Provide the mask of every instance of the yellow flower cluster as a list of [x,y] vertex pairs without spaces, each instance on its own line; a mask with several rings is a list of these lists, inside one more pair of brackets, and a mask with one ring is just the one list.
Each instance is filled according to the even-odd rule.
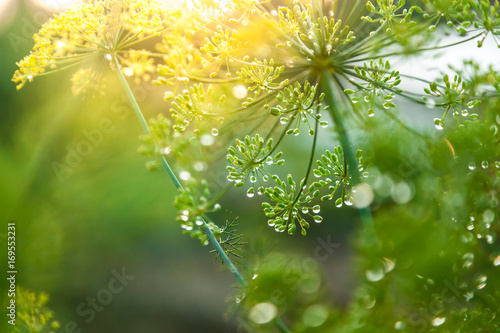
[[[39,32],[34,36],[35,44],[31,53],[17,64],[19,68],[15,73],[12,80],[18,84],[17,88],[21,89],[27,81],[31,81],[34,77],[60,70],[96,58],[111,60],[112,54],[117,56],[121,62],[125,59],[120,55],[126,54],[131,51],[131,47],[148,39],[159,35],[168,29],[175,17],[175,13],[170,13],[161,3],[154,0],[90,0],[78,8],[69,10],[56,16],[43,25]],[[135,54],[127,57],[126,68],[138,71],[138,76],[151,71],[152,62],[144,59],[145,55]],[[133,63],[135,59],[141,64],[136,67]]]

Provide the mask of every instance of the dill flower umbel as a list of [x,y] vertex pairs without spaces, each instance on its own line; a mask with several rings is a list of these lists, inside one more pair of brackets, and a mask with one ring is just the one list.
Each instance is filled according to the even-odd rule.
[[155,70],[154,61],[147,52],[130,48],[149,39],[158,36],[169,28],[176,17],[174,10],[168,11],[161,3],[154,0],[91,0],[75,9],[70,9],[54,17],[44,24],[38,33],[34,35],[35,45],[30,54],[23,59],[17,64],[19,68],[15,73],[12,79],[17,84],[17,89],[21,89],[27,81],[32,81],[35,77],[48,74],[86,62],[92,59],[99,59],[103,61],[110,62],[115,55],[122,65],[123,70],[126,76],[142,76]]

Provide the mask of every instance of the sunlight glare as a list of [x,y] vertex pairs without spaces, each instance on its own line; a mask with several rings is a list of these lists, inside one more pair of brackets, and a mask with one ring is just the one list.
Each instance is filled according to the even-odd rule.
[[65,10],[81,2],[80,0],[31,0],[34,4],[40,7],[47,9],[51,11],[56,11]]
[[16,0],[0,0],[0,28],[5,27],[3,26],[8,26],[12,20],[15,16],[15,12],[17,7],[15,4]]

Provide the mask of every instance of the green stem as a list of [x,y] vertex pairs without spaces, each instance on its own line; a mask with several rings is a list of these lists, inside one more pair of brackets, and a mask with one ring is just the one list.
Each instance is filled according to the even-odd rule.
[[279,332],[286,333],[292,333],[285,325],[282,321],[281,318],[277,317],[273,320],[273,324],[281,331]]
[[[120,64],[115,54],[113,54],[113,60],[116,68],[115,68],[120,82],[134,110],[145,133],[150,135],[150,131],[146,121],[125,77],[122,72]],[[209,241],[217,251],[226,266],[241,285],[242,286],[246,287],[247,285],[243,277],[230,259],[220,245],[206,221],[203,218],[203,228],[207,235]],[[161,160],[162,165],[177,189],[183,189],[183,188],[169,164],[163,156]]]
[[[341,144],[347,161],[352,178],[353,185],[355,186],[361,182],[361,174],[358,168],[358,163],[347,132],[342,120],[342,116],[340,112],[340,106],[339,102],[343,98],[342,94],[336,86],[333,75],[327,68],[322,72],[321,79],[321,85],[325,94],[331,116],[336,125],[337,131],[339,135]],[[376,242],[376,236],[374,231],[373,222],[370,209],[367,207],[358,209],[360,216],[361,222],[364,230],[365,242],[368,246],[373,246]]]

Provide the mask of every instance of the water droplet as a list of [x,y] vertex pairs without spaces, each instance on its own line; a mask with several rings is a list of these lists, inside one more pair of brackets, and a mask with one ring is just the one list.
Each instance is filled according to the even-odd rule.
[[362,302],[362,306],[366,309],[370,309],[374,307],[376,303],[376,298],[370,295],[367,295],[363,297]]
[[128,68],[124,68],[123,71],[124,75],[129,76],[129,77],[133,75],[134,73],[134,72],[133,68],[127,67]]
[[315,205],[313,208],[312,212],[313,210],[313,214],[314,213],[316,214],[320,212],[320,207],[319,205]]
[[318,216],[314,216],[314,222],[319,223],[320,223],[324,220],[323,219],[321,216],[317,215]]
[[191,174],[187,171],[181,171],[179,174],[179,178],[182,180],[187,181],[191,178]]
[[215,129],[212,129],[211,133],[213,136],[217,136],[219,133],[219,131],[218,130],[214,128]]
[[402,329],[406,328],[406,324],[405,323],[401,321],[397,321],[394,325],[394,328],[397,330],[404,330]]
[[375,113],[373,109],[369,109],[368,112],[368,116],[370,117],[374,117],[375,115]]
[[481,166],[483,169],[487,169],[489,165],[488,161],[482,161]]
[[204,146],[212,146],[215,141],[214,137],[213,136],[208,134],[203,134],[200,139],[200,143]]
[[309,208],[307,207],[303,207],[301,211],[302,211],[303,214],[307,214],[309,212]]
[[238,99],[244,99],[247,97],[248,93],[248,91],[246,87],[242,85],[239,85],[233,88],[233,96]]
[[203,225],[203,221],[199,218],[197,218],[195,222],[196,225],[199,226]]
[[437,317],[432,320],[432,326],[436,326],[435,327],[442,325],[446,320],[446,317]]
[[109,53],[108,53],[104,55],[104,58],[108,60],[109,61],[113,60],[112,59],[112,55]]
[[434,120],[434,124],[435,128],[439,130],[443,130],[444,128],[444,122],[442,122],[440,118],[435,118]]
[[393,186],[391,190],[391,196],[393,200],[397,203],[401,205],[406,203],[410,201],[412,199],[413,195],[412,191],[410,187],[406,182],[402,181]]
[[282,124],[286,124],[288,122],[288,118],[282,117],[280,119],[280,123]]
[[161,149],[160,153],[163,155],[167,155],[171,152],[171,148],[170,147],[166,147],[162,149]]
[[264,303],[259,303],[252,307],[250,311],[248,316],[251,321],[257,324],[265,324],[271,321],[276,317],[278,310],[276,306],[272,303],[268,302],[262,302]]
[[221,205],[217,203],[214,205],[214,210],[217,211],[221,209]]
[[199,171],[199,172],[202,171],[206,170],[207,166],[208,165],[204,162],[198,161],[200,162],[195,162],[193,166],[194,170]]
[[385,265],[385,273],[391,272],[395,267],[396,264],[395,261],[389,259],[384,257]]
[[319,327],[325,323],[328,318],[329,314],[328,309],[324,305],[318,304],[313,304],[306,309],[303,314],[302,319],[302,323],[307,327]]
[[494,258],[493,263],[494,266],[500,266],[500,255],[498,255],[498,256]]
[[479,290],[484,288],[485,287],[487,283],[486,284],[487,280],[487,276],[485,275],[484,275],[479,278],[478,278],[477,282],[478,284],[476,288],[477,289]]
[[487,243],[489,244],[493,244],[494,242],[494,238],[493,236],[488,234],[485,238]]
[[430,108],[431,109],[435,107],[436,103],[433,99],[430,98],[426,100],[425,103],[426,107]]
[[490,209],[488,209],[484,211],[482,215],[484,223],[491,223],[493,222],[495,217],[495,213]]
[[471,164],[470,162],[468,166],[469,170],[470,170],[472,171],[476,169],[476,166],[474,162],[471,162]]
[[236,299],[235,297],[235,303],[239,304],[241,301],[241,299],[237,297]]
[[255,280],[258,276],[258,274],[254,274],[252,278],[252,280]]
[[367,207],[372,203],[374,196],[373,197],[373,192],[370,186],[371,185],[369,185],[365,183],[361,183],[361,184],[355,186],[352,191],[353,203],[356,208],[362,208]]
[[253,191],[251,192],[247,192],[247,197],[251,198],[254,197],[254,192]]
[[181,220],[186,222],[187,220],[188,222],[188,218],[189,219],[187,215],[180,215],[180,218]]
[[384,278],[385,274],[383,269],[376,269],[372,270],[367,270],[365,274],[368,281],[372,282],[376,282],[381,280]]
[[466,117],[468,114],[468,110],[467,109],[463,109],[461,113],[462,116]]

